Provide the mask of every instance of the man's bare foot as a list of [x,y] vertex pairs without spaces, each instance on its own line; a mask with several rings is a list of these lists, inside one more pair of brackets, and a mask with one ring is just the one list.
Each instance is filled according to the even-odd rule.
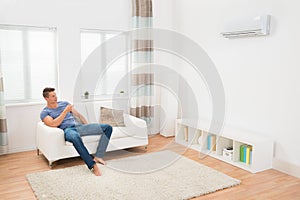
[[97,162],[103,165],[107,164],[106,163],[102,158],[94,157],[94,160],[97,164]]
[[101,176],[101,172],[96,163],[95,163],[92,170],[95,175],[97,176]]

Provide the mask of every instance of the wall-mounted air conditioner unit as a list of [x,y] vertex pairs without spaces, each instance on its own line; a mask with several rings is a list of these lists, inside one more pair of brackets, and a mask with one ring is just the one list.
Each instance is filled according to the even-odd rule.
[[253,20],[246,22],[247,21],[241,22],[239,23],[241,24],[230,25],[232,26],[228,27],[227,28],[228,31],[222,32],[221,35],[226,38],[238,38],[247,37],[260,36],[264,36],[269,35],[270,31],[270,20],[271,16],[269,15],[265,15],[254,18]]

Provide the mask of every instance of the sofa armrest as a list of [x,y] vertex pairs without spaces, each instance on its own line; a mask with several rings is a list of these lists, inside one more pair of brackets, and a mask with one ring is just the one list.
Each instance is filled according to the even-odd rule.
[[147,129],[147,125],[145,121],[144,120],[133,116],[128,114],[124,114],[124,121],[126,128],[126,134],[127,134],[133,137],[143,139],[148,139]]
[[46,125],[41,121],[39,122],[38,122],[36,130],[36,138],[37,148],[43,151],[51,150],[54,147],[58,145],[65,145],[64,133],[62,129],[51,127],[50,127]]

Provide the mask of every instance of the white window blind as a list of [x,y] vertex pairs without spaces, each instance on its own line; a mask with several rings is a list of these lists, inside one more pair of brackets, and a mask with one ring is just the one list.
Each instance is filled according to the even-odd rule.
[[56,39],[56,29],[54,28],[26,27],[28,26],[16,26],[0,25],[0,49],[1,63],[3,75],[4,87],[4,97],[6,103],[15,103],[34,102],[42,100],[42,89],[47,86],[57,87],[57,58],[56,54],[57,50]]
[[[109,67],[104,76],[99,81],[94,95],[112,95],[117,93],[120,91],[116,91],[116,87],[121,79],[127,74],[128,70],[128,56],[124,56],[119,58],[113,63]],[[90,54],[100,45],[107,40],[115,36],[121,32],[112,31],[90,30],[81,30],[81,63],[83,64]],[[127,85],[118,90],[126,91]],[[103,57],[104,59],[106,55],[98,55]],[[126,45],[124,39],[124,45]]]

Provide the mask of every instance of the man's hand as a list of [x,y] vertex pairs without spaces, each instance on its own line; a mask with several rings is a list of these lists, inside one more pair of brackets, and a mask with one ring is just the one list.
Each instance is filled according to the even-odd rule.
[[73,108],[73,105],[69,104],[68,104],[64,110],[66,113],[71,112],[72,112]]
[[75,108],[74,109],[72,105],[72,112],[73,116],[77,118],[82,124],[88,124],[88,122],[82,114],[78,112]]

